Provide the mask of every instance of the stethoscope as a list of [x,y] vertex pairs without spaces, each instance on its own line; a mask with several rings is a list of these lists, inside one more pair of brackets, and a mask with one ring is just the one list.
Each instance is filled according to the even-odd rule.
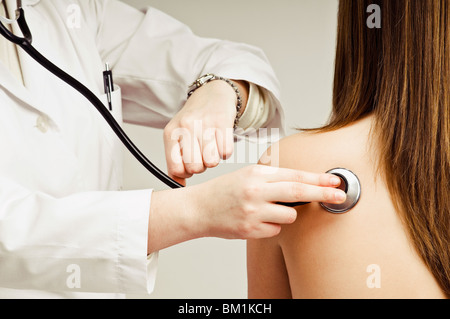
[[[37,51],[32,45],[32,35],[25,19],[24,11],[22,7],[21,0],[17,0],[16,19],[12,20],[2,17],[0,25],[0,34],[23,49],[27,54],[49,71],[83,95],[100,113],[114,132],[134,157],[149,171],[156,177],[168,186],[172,188],[181,188],[183,186],[172,179],[163,172],[149,160],[145,156],[134,144],[114,118],[109,110],[97,96],[85,86],[77,80],[59,68]],[[11,24],[17,22],[24,37],[19,37],[15,35],[6,28],[3,23]]]
[[[97,96],[85,86],[77,80],[59,68],[37,51],[32,45],[32,35],[25,19],[25,15],[22,6],[21,0],[17,0],[16,18],[11,20],[0,16],[0,34],[8,40],[22,48],[26,53],[43,67],[79,92],[97,109],[117,136],[128,150],[148,171],[162,182],[171,188],[182,188],[183,186],[168,176],[150,161],[134,144],[111,114],[109,110]],[[357,176],[347,169],[339,168],[327,172],[335,175],[341,178],[341,187],[347,194],[347,199],[345,203],[338,205],[321,203],[322,207],[332,213],[340,214],[348,211],[354,207],[358,202],[361,194],[361,188],[359,180]],[[24,37],[19,37],[15,35],[2,23],[9,24],[17,22]],[[306,202],[299,202],[297,203],[279,203],[283,205],[293,207],[310,204]]]

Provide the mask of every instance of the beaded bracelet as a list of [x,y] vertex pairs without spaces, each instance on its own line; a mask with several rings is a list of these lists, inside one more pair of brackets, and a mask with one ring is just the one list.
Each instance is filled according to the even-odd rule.
[[234,128],[236,129],[243,114],[242,109],[242,96],[240,91],[236,85],[229,79],[219,76],[212,74],[207,74],[202,76],[189,86],[188,99],[197,89],[210,82],[215,80],[219,80],[224,81],[230,85],[236,93],[237,97],[237,103],[236,107],[237,113],[234,123]]

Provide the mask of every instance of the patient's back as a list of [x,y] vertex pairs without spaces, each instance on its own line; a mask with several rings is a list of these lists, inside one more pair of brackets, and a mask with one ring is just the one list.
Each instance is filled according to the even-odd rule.
[[280,142],[280,166],[290,168],[321,173],[337,167],[350,169],[359,177],[362,187],[362,194],[358,205],[348,213],[339,215],[328,213],[316,203],[298,208],[298,217],[294,225],[284,226],[279,238],[289,276],[293,298],[445,298],[436,281],[417,253],[399,216],[394,207],[383,178],[376,173],[376,161],[379,156],[370,135],[373,118],[369,117],[347,127],[335,131],[323,133],[302,133],[286,138]]

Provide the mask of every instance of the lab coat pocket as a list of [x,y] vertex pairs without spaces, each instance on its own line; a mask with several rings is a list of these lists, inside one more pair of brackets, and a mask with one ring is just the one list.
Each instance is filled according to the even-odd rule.
[[[103,135],[106,139],[106,143],[109,148],[109,158],[113,163],[113,164],[109,172],[103,172],[102,176],[106,176],[108,178],[104,181],[106,189],[113,190],[121,190],[123,186],[123,145],[112,129],[104,122],[104,129],[106,130]],[[111,110],[110,108],[107,95],[103,94],[100,98],[104,104],[106,108],[108,108],[116,121],[122,126],[123,122],[121,89],[118,85],[114,85],[114,90],[111,95]],[[109,165],[102,166],[107,170]]]

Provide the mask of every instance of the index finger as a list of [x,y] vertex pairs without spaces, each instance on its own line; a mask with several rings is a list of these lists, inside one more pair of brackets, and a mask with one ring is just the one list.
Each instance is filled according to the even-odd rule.
[[318,186],[329,187],[338,187],[341,183],[341,179],[335,175],[326,173],[315,173],[297,170],[282,168],[274,168],[272,167],[265,175],[267,182],[294,182],[312,185]]

